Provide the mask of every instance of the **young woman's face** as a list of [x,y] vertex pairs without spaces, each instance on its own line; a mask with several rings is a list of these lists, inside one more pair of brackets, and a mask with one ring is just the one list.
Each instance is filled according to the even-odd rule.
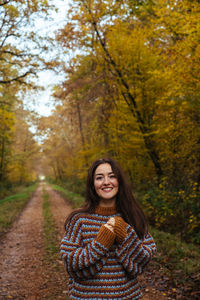
[[104,164],[100,164],[95,171],[94,176],[94,184],[95,190],[97,194],[100,198],[101,199],[105,200],[109,200],[114,199],[118,192],[118,180],[113,172],[110,164],[108,163],[102,163]]

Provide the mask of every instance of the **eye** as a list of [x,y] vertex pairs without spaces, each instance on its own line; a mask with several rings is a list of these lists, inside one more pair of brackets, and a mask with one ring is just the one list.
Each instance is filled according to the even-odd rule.
[[112,178],[116,178],[115,174],[112,174],[109,176],[112,180]]
[[94,179],[97,180],[102,180],[103,177],[102,176],[98,176]]

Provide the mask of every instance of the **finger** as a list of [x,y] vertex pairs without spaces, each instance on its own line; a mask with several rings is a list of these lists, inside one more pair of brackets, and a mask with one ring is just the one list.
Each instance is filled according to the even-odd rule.
[[104,226],[106,227],[113,232],[114,232],[114,231],[113,227],[106,223]]
[[113,217],[111,218],[107,221],[107,224],[110,224],[111,226],[115,226],[115,219]]

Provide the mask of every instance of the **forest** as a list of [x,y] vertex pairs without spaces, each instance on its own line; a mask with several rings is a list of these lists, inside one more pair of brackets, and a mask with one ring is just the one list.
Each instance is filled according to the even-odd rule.
[[[196,0],[120,0],[74,0],[70,2],[65,24],[51,35],[44,37],[31,25],[39,17],[48,19],[49,12],[57,8],[48,0],[13,1],[0,1],[0,186],[0,195],[1,199],[17,186],[27,185],[36,180],[42,175],[48,180],[67,187],[78,194],[84,195],[85,181],[88,167],[94,159],[102,157],[112,157],[119,162],[129,177],[134,193],[144,209],[151,226],[176,235],[185,241],[200,244],[199,222],[200,218],[200,80],[200,2]],[[63,74],[63,80],[52,89],[54,108],[50,116],[42,116],[25,108],[23,102],[25,94],[34,92],[45,87],[37,85],[36,77],[41,69]],[[53,48],[58,48],[62,55],[49,55]],[[38,129],[34,133],[29,129],[34,126]],[[38,137],[43,137],[41,142]]]

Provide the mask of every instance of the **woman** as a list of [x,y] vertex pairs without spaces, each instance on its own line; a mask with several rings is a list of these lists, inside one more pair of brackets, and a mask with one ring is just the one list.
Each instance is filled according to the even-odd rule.
[[84,207],[72,213],[66,221],[66,233],[61,243],[61,254],[65,264],[66,270],[69,275],[69,295],[70,299],[137,299],[141,298],[141,291],[137,279],[137,275],[141,274],[144,268],[151,258],[156,249],[153,239],[148,232],[145,217],[140,207],[133,197],[130,187],[118,163],[112,159],[108,158],[95,161],[90,168],[88,174],[86,192],[86,199]]

